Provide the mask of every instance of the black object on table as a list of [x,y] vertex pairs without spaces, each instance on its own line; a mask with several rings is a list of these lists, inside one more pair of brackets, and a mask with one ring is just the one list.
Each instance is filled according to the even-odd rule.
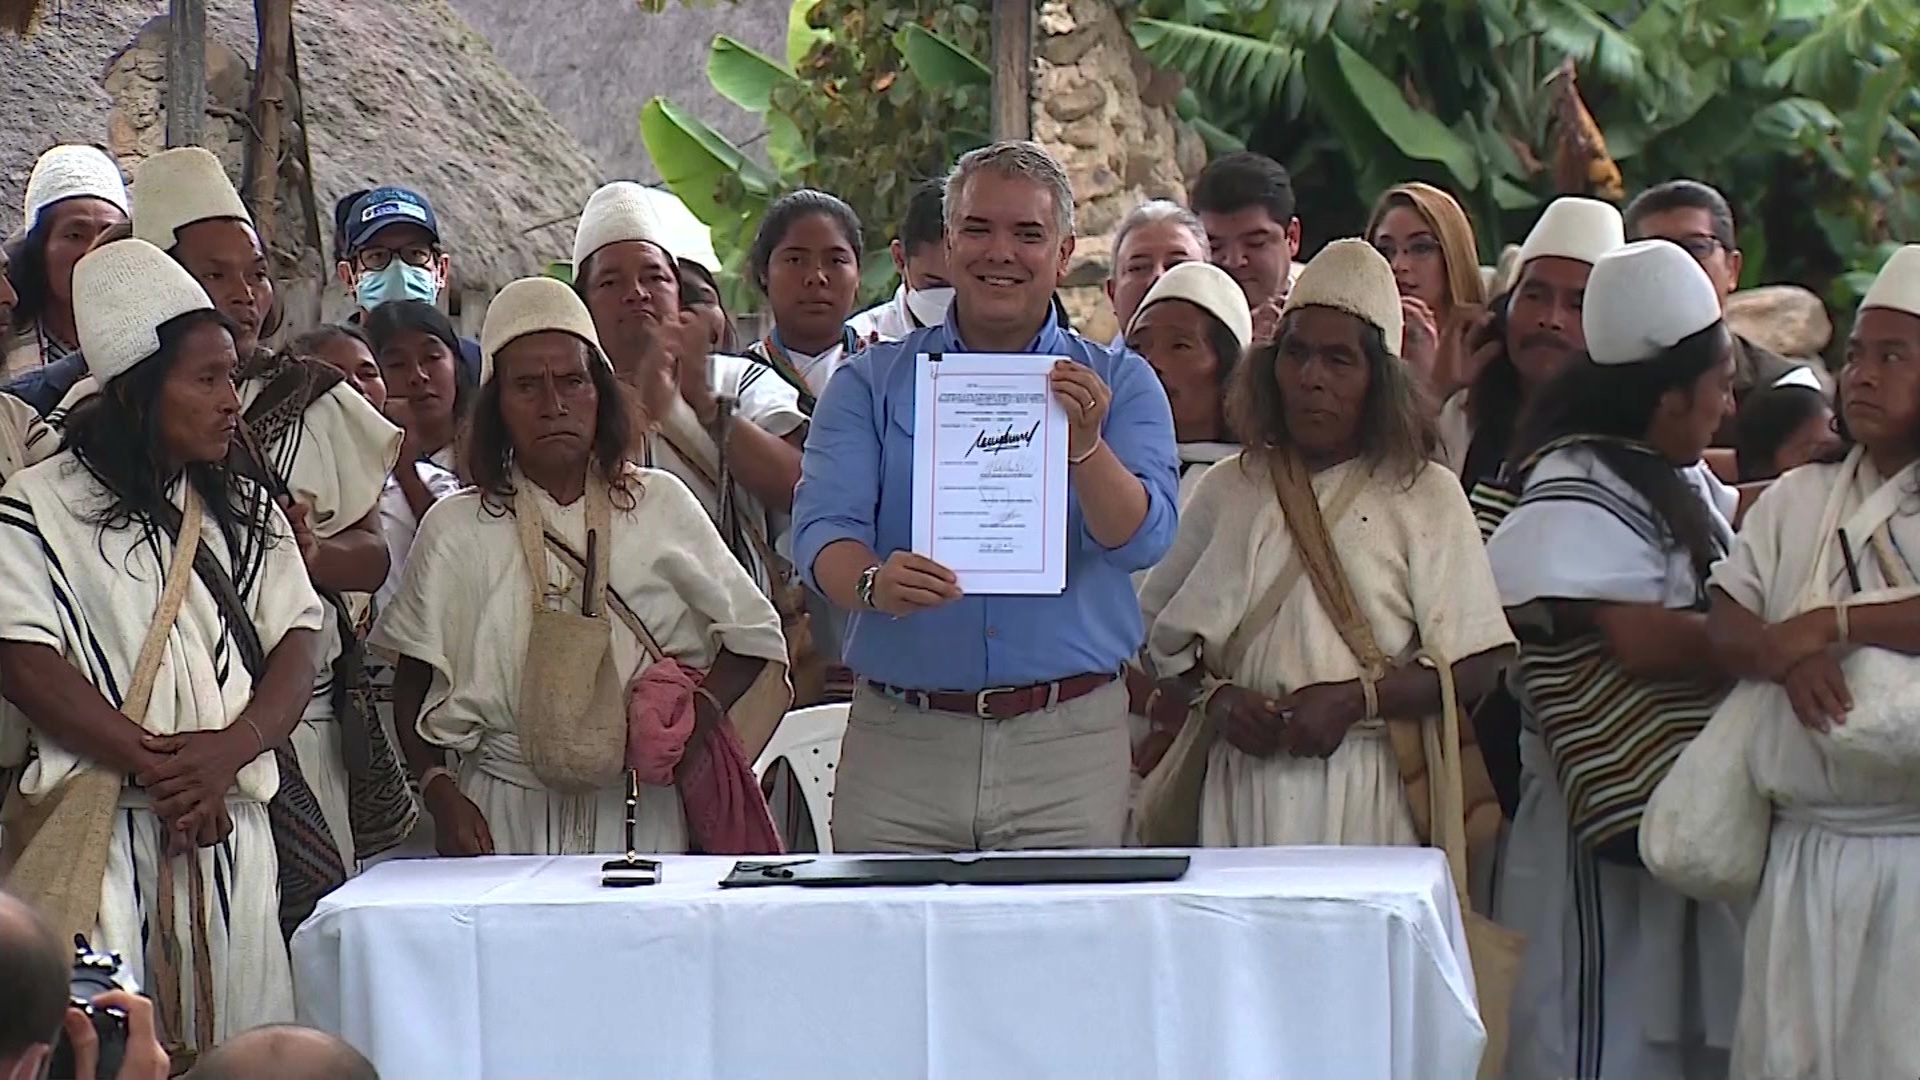
[[778,886],[844,887],[952,885],[1019,885],[1164,882],[1182,879],[1191,864],[1189,856],[1161,854],[1041,854],[986,853],[951,856],[864,857],[821,860],[741,861],[720,884],[723,888]]

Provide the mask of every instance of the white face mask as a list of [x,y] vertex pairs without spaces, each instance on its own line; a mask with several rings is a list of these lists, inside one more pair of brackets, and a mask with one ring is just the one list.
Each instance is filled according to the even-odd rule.
[[906,289],[906,303],[909,310],[922,326],[935,326],[944,322],[955,295],[955,290],[950,287],[938,287],[924,290]]

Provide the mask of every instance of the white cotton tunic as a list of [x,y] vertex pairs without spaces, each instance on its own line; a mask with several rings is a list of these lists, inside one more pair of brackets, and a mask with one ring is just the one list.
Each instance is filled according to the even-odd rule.
[[1463,473],[1475,429],[1467,405],[1468,391],[1463,390],[1455,393],[1444,402],[1437,417],[1436,426],[1438,441],[1439,458],[1444,465],[1457,474]]
[[[1912,1013],[1920,998],[1920,774],[1868,771],[1832,755],[1794,718],[1782,692],[1766,698],[1773,708],[1752,717],[1748,764],[1760,791],[1774,802],[1775,814],[1765,871],[1746,935],[1745,975],[1732,1061],[1735,1076],[1864,1077],[1920,1075],[1920,1028]],[[1850,482],[1840,465],[1807,465],[1780,477],[1752,508],[1731,556],[1714,570],[1712,585],[1770,624],[1798,615],[1803,588],[1828,537],[1816,535],[1830,493],[1843,499],[1839,520],[1844,524],[1883,480],[1865,460]],[[1912,571],[1920,557],[1920,497],[1904,496],[1887,527],[1892,547]],[[1863,550],[1856,557],[1864,591],[1890,588],[1875,557]],[[1816,594],[1816,607],[1851,593],[1830,588]]]
[[[1509,1075],[1560,1077],[1667,1077],[1723,1075],[1740,984],[1740,914],[1726,905],[1697,903],[1659,883],[1643,868],[1602,861],[1573,845],[1566,803],[1544,742],[1529,716],[1521,737],[1521,799],[1511,826],[1497,892],[1499,921],[1525,934],[1528,942],[1509,1024]],[[1519,506],[1504,520],[1487,545],[1503,604],[1513,608],[1545,597],[1694,607],[1700,584],[1685,552],[1656,546],[1613,514],[1586,502],[1554,501]],[[1548,454],[1528,477],[1527,487],[1552,479],[1589,477],[1643,510],[1645,501],[1586,449],[1576,447]],[[1728,539],[1738,496],[1697,464],[1684,477],[1707,505],[1716,531]],[[1525,686],[1515,677],[1508,682],[1525,709]]]
[[[403,434],[350,385],[342,380],[308,407],[300,424],[291,426],[278,444],[267,448],[268,463],[284,477],[295,498],[309,506],[309,523],[316,538],[329,539],[362,519],[375,508],[384,484],[398,456]],[[346,774],[337,731],[333,728],[332,665],[344,646],[331,614],[321,629],[313,694],[290,741],[303,773],[324,815],[349,875],[356,865],[348,811]],[[75,406],[98,392],[98,382],[90,374],[77,381],[46,421],[58,429]],[[238,385],[242,412],[253,404],[269,383],[255,378]]]
[[[68,659],[109,702],[119,707],[159,601],[174,544],[162,534],[150,541],[139,528],[102,529],[88,518],[106,504],[106,492],[69,452],[15,474],[0,497],[0,640],[51,647]],[[216,1039],[293,1016],[291,976],[278,922],[278,865],[265,805],[278,789],[278,773],[272,755],[264,754],[240,769],[226,803],[236,829],[223,843],[196,852],[207,886],[207,907],[200,915],[211,950]],[[252,680],[223,629],[214,596],[197,578],[189,583],[160,663],[143,727],[157,735],[221,729],[232,724],[254,696]],[[158,859],[165,829],[139,789],[128,786],[119,801],[93,944],[119,953],[145,992],[154,993],[145,947],[162,929],[157,922]],[[268,652],[290,631],[319,629],[323,613],[284,518],[273,510],[271,543],[235,570],[224,534],[209,513],[200,541],[232,574]],[[55,743],[31,733],[31,753],[19,778],[19,793],[34,802],[49,794],[90,763]],[[192,913],[186,865],[175,864],[176,911]],[[190,1010],[194,998],[190,955],[182,962],[182,999]],[[10,706],[0,726],[24,722]]]
[[[284,477],[295,499],[309,507],[309,522],[317,539],[331,539],[373,512],[399,452],[403,434],[349,384],[341,380],[307,408],[299,424],[290,426],[278,444],[265,449],[274,468]],[[349,875],[357,865],[348,802],[347,773],[335,720],[333,666],[344,646],[337,622],[330,610],[321,638],[313,692],[290,744],[327,822]],[[268,385],[267,380],[253,379],[239,384],[242,410],[248,409]]]
[[[579,854],[623,851],[624,791],[618,787],[578,796],[547,791],[523,760],[516,731],[521,673],[531,621],[529,581],[514,519],[471,489],[439,501],[427,514],[415,539],[399,595],[380,617],[370,640],[377,648],[427,664],[433,675],[416,727],[426,742],[461,754],[460,789],[482,810],[500,854]],[[721,650],[785,665],[787,652],[776,612],[725,548],[697,500],[677,478],[660,470],[637,469],[642,492],[634,510],[613,509],[609,584],[634,611],[667,654],[697,668],[706,669]],[[685,852],[689,841],[676,791],[643,786],[636,843],[640,851]],[[550,530],[583,552],[586,499],[561,507],[535,485],[518,479],[533,494]],[[543,589],[548,605],[577,612],[582,583],[549,552]],[[624,676],[643,667],[645,652],[621,620],[610,616],[615,663]]]
[[[1410,482],[1389,475],[1370,478],[1341,519],[1330,525],[1331,538],[1374,635],[1388,657],[1410,655],[1415,640],[1452,663],[1513,644],[1468,504],[1453,474],[1429,462]],[[1191,671],[1201,650],[1216,656],[1292,555],[1293,545],[1266,468],[1238,455],[1208,469],[1184,509],[1173,548],[1149,576],[1142,597],[1150,659],[1162,676]],[[1394,754],[1382,725],[1357,725],[1329,759],[1249,756],[1222,740],[1212,747],[1203,791],[1201,841],[1206,846],[1418,843]],[[1271,624],[1255,633],[1237,670],[1218,673],[1237,685],[1278,698],[1308,685],[1357,681],[1361,669],[1303,575]],[[1360,461],[1337,465],[1313,476],[1314,490],[1324,506]]]

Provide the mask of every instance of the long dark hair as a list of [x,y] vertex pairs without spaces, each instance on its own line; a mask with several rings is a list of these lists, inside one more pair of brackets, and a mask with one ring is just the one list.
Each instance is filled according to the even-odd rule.
[[9,242],[6,247],[7,261],[6,276],[18,298],[12,312],[11,331],[18,333],[31,329],[39,320],[51,298],[51,290],[45,254],[55,215],[43,211],[33,228]]
[[[215,311],[202,310],[175,317],[158,327],[159,350],[73,408],[63,430],[63,445],[109,494],[108,502],[88,517],[102,532],[130,528],[140,528],[150,539],[156,537],[160,518],[173,512],[168,490],[176,477],[167,472],[160,444],[159,400],[163,383],[180,359],[183,338],[193,329],[213,323],[233,334],[232,322]],[[204,512],[216,523],[226,541],[236,583],[246,580],[243,571],[273,539],[271,502],[267,489],[235,472],[224,461],[187,463],[184,472],[203,502]]]
[[[609,485],[615,507],[630,509],[635,505],[636,483],[627,466],[638,447],[638,404],[590,344],[579,342],[597,395],[596,423],[589,465]],[[503,508],[515,492],[511,477],[515,454],[500,408],[499,374],[496,363],[495,376],[482,385],[459,447],[463,477],[481,490],[484,499],[495,508]]]
[[[1433,455],[1437,438],[1428,408],[1405,364],[1388,353],[1381,330],[1362,321],[1360,342],[1369,370],[1369,382],[1359,421],[1360,453],[1376,470],[1386,468],[1410,484]],[[1297,310],[1282,318],[1273,341],[1248,351],[1227,401],[1228,420],[1236,438],[1255,455],[1293,445],[1274,368],[1297,319]]]
[[738,340],[731,313],[726,308],[724,298],[713,274],[705,266],[683,257],[674,259],[680,282],[679,300],[681,309],[685,311],[700,305],[701,299],[697,284],[704,284],[715,296],[714,302],[722,317],[723,339],[715,348],[720,352],[730,354],[738,351]]
[[1735,449],[1739,478],[1743,483],[1772,479],[1779,474],[1774,464],[1776,454],[1787,439],[1827,407],[1825,395],[1818,389],[1797,385],[1768,387],[1750,395],[1737,412],[1735,428]]
[[435,337],[446,348],[452,360],[455,388],[452,419],[457,429],[472,408],[478,389],[469,366],[460,362],[461,350],[458,336],[449,318],[431,303],[417,300],[401,300],[381,304],[366,315],[363,326],[377,361],[380,352],[401,332],[416,331]]
[[[1662,396],[1670,390],[1688,389],[1704,374],[1724,361],[1730,338],[1724,322],[1718,322],[1686,338],[1651,362],[1599,366],[1585,353],[1576,355],[1565,369],[1544,385],[1522,418],[1509,461],[1524,462],[1555,441],[1576,436],[1599,437],[1585,447],[1648,503],[1668,540],[1687,551],[1699,581],[1705,581],[1713,563],[1723,554],[1706,506],[1680,468],[1644,443]],[[1524,485],[1524,472],[1515,479]]]

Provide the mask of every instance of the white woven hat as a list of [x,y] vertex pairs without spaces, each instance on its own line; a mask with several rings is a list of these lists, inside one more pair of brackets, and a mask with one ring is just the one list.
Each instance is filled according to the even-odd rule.
[[1330,241],[1300,272],[1292,284],[1282,315],[1307,306],[1329,307],[1351,314],[1381,331],[1387,351],[1398,359],[1403,345],[1404,321],[1400,294],[1390,265],[1370,243],[1357,237]]
[[722,265],[713,246],[710,227],[700,220],[679,197],[662,188],[644,187],[643,191],[654,205],[665,232],[666,249],[676,257],[689,259],[715,274],[721,273]]
[[1881,269],[1860,305],[1862,309],[1880,307],[1920,316],[1920,244],[1907,244],[1896,250]]
[[1582,322],[1588,354],[1595,364],[1612,366],[1654,361],[1681,341],[1721,321],[1720,295],[1698,262],[1683,249],[1663,238],[1628,243],[1597,259],[1585,289]]
[[202,147],[183,147],[162,152],[144,161],[135,171],[132,192],[132,225],[134,236],[168,252],[177,244],[177,230],[205,220],[237,219],[251,226],[253,221],[217,157]]
[[1520,266],[1538,257],[1558,257],[1593,264],[1602,256],[1626,243],[1621,212],[1609,203],[1581,197],[1562,197],[1550,204],[1542,213],[1521,247],[1519,258]]
[[1151,306],[1163,300],[1182,300],[1192,303],[1221,321],[1233,335],[1243,352],[1252,341],[1252,319],[1244,293],[1232,277],[1218,267],[1206,262],[1186,262],[1168,269],[1152,286],[1137,309],[1126,330],[1130,333]]
[[576,271],[585,260],[603,247],[616,242],[643,241],[656,245],[671,258],[675,252],[669,243],[671,232],[656,201],[645,186],[629,181],[617,181],[601,187],[589,198],[580,216],[573,248],[573,261]]
[[159,328],[170,320],[190,312],[215,310],[207,294],[185,268],[158,248],[142,240],[129,238],[110,243],[86,254],[76,263],[71,281],[77,340],[90,373],[104,385],[160,351]]
[[585,304],[568,285],[556,279],[542,276],[519,279],[505,286],[490,303],[484,318],[481,337],[482,355],[481,380],[483,384],[491,378],[497,353],[515,340],[536,332],[561,331],[582,339],[592,346],[594,356],[604,365],[611,366],[599,342],[591,316]]
[[97,198],[110,203],[126,213],[128,209],[128,194],[118,165],[103,151],[92,145],[58,145],[41,155],[35,164],[26,187],[22,218],[22,231],[32,231],[42,212],[57,202],[79,197]]

